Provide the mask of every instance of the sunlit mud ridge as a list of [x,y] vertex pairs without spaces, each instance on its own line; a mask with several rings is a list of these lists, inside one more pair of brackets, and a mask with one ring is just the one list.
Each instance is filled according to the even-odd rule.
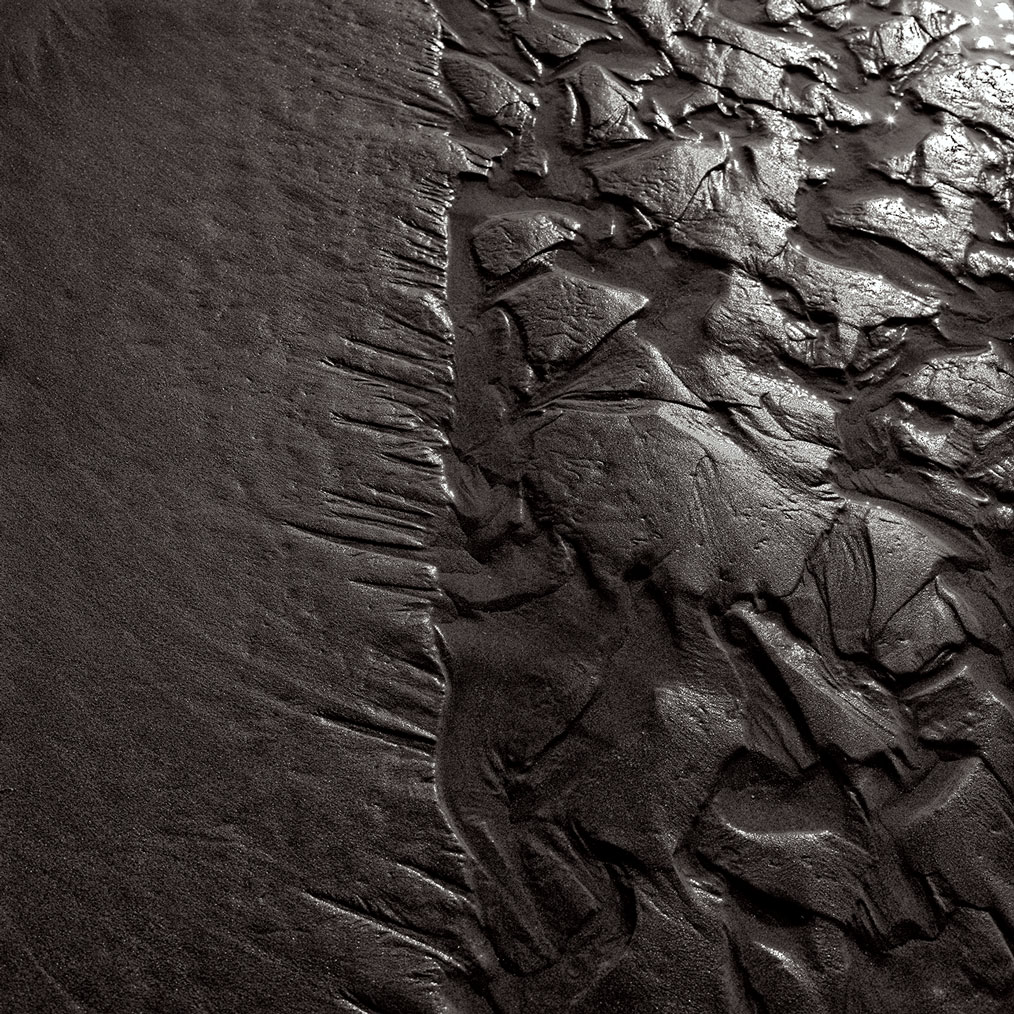
[[456,410],[446,465],[456,515],[439,562],[450,695],[439,746],[441,792],[464,849],[488,944],[480,990],[495,1011],[947,1012],[1001,1013],[1012,1006],[1014,897],[1006,882],[1014,848],[1010,598],[1014,541],[1014,311],[1011,159],[1014,155],[1014,9],[1003,3],[639,0],[521,3],[442,0],[445,86],[459,113],[451,134],[465,164],[451,218],[450,305],[456,333]]

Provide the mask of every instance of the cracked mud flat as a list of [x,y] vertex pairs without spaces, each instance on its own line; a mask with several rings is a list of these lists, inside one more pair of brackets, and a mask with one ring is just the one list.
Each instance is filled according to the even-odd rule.
[[1011,692],[1014,523],[1014,7],[926,0],[432,0],[199,4],[53,1],[0,6],[3,496],[3,718],[0,727],[0,1009],[16,1012],[376,1012],[380,1014],[796,1014],[1004,1014],[1014,1008],[1014,699]]

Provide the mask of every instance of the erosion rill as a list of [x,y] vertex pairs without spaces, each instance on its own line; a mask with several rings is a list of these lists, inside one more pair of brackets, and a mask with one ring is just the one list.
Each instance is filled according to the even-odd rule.
[[1012,1004],[1014,722],[1011,717],[1009,616],[1014,488],[1011,225],[1014,75],[1003,35],[1009,7],[895,2],[636,0],[440,1],[445,86],[458,111],[450,134],[465,158],[451,215],[449,299],[455,332],[455,412],[445,464],[454,513],[438,554],[445,604],[437,614],[450,685],[439,749],[440,792],[469,859],[469,880],[489,948],[472,980],[494,1011],[521,1012],[998,1012]]

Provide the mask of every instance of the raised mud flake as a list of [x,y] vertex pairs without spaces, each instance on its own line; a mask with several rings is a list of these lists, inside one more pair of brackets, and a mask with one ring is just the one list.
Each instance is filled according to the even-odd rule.
[[540,175],[546,173],[545,156],[535,141],[534,131],[539,98],[535,91],[497,69],[491,62],[453,53],[444,55],[442,66],[445,77],[473,114],[482,120],[490,121],[514,137],[514,150],[518,169]]
[[973,437],[968,426],[960,420],[941,419],[902,399],[895,399],[887,406],[870,415],[869,422],[886,439],[898,460],[910,460],[962,475],[972,470],[975,454]]
[[625,13],[635,20],[650,37],[663,48],[665,43],[678,32],[683,32],[691,30],[707,0],[613,0],[614,9]]
[[915,321],[934,317],[942,308],[942,301],[931,291],[919,291],[896,284],[879,274],[830,262],[804,252],[786,243],[767,266],[768,273],[796,292],[804,305],[810,310],[831,314],[837,329],[836,359],[841,369],[871,352],[867,347],[874,330],[896,319]]
[[[831,85],[810,51],[798,56],[796,62],[773,63],[749,50],[707,38],[681,35],[670,41],[665,48],[666,53],[680,72],[704,84],[715,87],[732,96],[738,104],[755,104],[781,111],[790,116],[818,122],[826,121],[848,127],[856,127],[870,122],[870,112]],[[801,63],[807,72],[797,69]]]
[[844,931],[829,921],[813,920],[811,932],[804,936],[792,928],[774,927],[758,918],[751,927],[752,932],[737,936],[737,955],[746,977],[758,995],[763,995],[771,1011],[805,1011],[809,1014],[837,1014],[839,998],[843,993],[843,959],[833,966],[820,959],[821,953],[846,953],[847,947]]
[[[906,795],[895,800],[884,812],[884,820],[896,835],[910,868],[937,883],[944,898],[957,907],[963,905],[993,912],[1003,925],[1009,927],[1014,913],[1014,902],[1007,887],[1006,872],[1014,861],[1014,807],[1009,793],[980,758],[971,757],[940,763],[933,772]],[[969,861],[968,842],[974,842],[974,861]]]
[[[792,440],[820,445],[824,448],[837,448],[839,444],[835,426],[836,408],[832,403],[796,380],[778,364],[762,369],[746,364],[736,355],[710,351],[701,357],[700,372],[693,377],[694,389],[708,404],[725,406],[732,419],[749,440],[764,434],[778,441]],[[822,465],[826,467],[831,455],[815,453],[811,459],[814,469],[801,466],[794,454],[793,465],[819,479]]]
[[890,18],[874,26],[855,29],[846,35],[847,42],[867,74],[875,75],[913,64],[932,43],[951,34],[970,22],[959,14],[930,3],[913,5],[918,13]]
[[[623,407],[560,400],[544,418],[530,419],[532,450],[524,476],[540,507],[576,543],[610,583],[633,567],[646,567],[654,582],[671,590],[659,596],[661,607],[686,595],[718,600],[754,586],[781,597],[797,584],[802,563],[833,514],[835,502],[818,469],[807,470],[812,446],[791,439],[765,440],[762,434],[751,435],[764,451],[749,453],[707,413],[687,405],[636,399]],[[621,483],[625,499],[612,498],[608,492]],[[803,491],[817,488],[821,495],[805,497]]]
[[535,110],[539,103],[536,93],[503,73],[490,63],[456,54],[447,54],[442,61],[443,70],[452,86],[477,116],[488,119],[510,131],[517,133],[529,128],[534,120]]
[[887,175],[919,188],[933,188],[941,184],[969,194],[985,194],[1004,204],[1010,186],[1007,168],[1011,155],[999,140],[967,127],[953,116],[941,113],[942,124],[923,138],[911,153],[894,156],[874,165]]
[[899,461],[916,460],[944,474],[978,501],[973,510],[963,512],[965,523],[994,525],[1006,513],[1003,502],[989,503],[994,494],[1006,499],[1012,487],[1011,431],[1014,402],[1009,361],[1000,347],[979,353],[969,352],[940,355],[896,378],[894,398],[862,420],[861,439],[865,454],[888,455]]
[[656,346],[638,334],[636,319],[622,326],[582,364],[581,369],[566,373],[540,393],[540,403],[544,397],[549,402],[561,399],[585,398],[615,403],[618,408],[628,399],[668,401],[703,410],[707,407],[689,388],[668,362]]
[[793,19],[788,12],[788,3],[796,7],[796,12],[804,10],[813,16],[816,21],[833,29],[839,29],[848,24],[851,17],[850,0],[788,0],[787,4],[779,0],[773,0],[767,5],[774,21],[781,24]]
[[959,416],[983,423],[995,423],[1010,416],[1014,411],[1014,372],[1009,355],[993,348],[977,354],[936,356],[900,383],[900,388],[907,396],[936,405]]
[[612,38],[616,34],[611,27],[600,22],[578,21],[574,19],[549,16],[536,9],[530,8],[505,19],[512,33],[526,45],[536,56],[560,59],[572,56],[588,43]]
[[501,296],[500,300],[517,318],[532,362],[541,366],[564,366],[584,356],[606,337],[646,307],[649,299],[639,292],[596,281],[559,269],[535,277]]
[[732,18],[712,13],[706,4],[693,26],[693,33],[702,38],[718,40],[754,56],[772,65],[786,69],[804,69],[817,79],[826,84],[833,84],[836,76],[837,61],[826,48],[813,42],[804,35],[795,33],[774,33],[744,24]]
[[695,847],[729,876],[774,899],[789,903],[788,921],[800,921],[808,914],[830,919],[868,941],[883,941],[899,935],[928,935],[935,930],[937,921],[926,891],[906,873],[885,831],[865,816],[860,802],[842,789],[828,772],[816,765],[800,775],[770,770],[770,762],[746,753],[732,763],[694,832]]
[[759,274],[784,250],[793,221],[763,199],[763,185],[747,162],[741,159],[731,159],[721,170],[707,174],[678,221],[668,232],[672,240],[696,252],[717,258]]
[[942,308],[941,300],[931,291],[919,291],[899,285],[879,274],[834,263],[806,254],[792,246],[787,246],[773,266],[774,271],[786,284],[797,291],[807,306],[833,313],[839,320],[859,329],[871,328],[898,318],[913,320],[934,316]]
[[976,206],[973,198],[948,189],[936,188],[932,207],[920,206],[904,195],[887,195],[866,200],[836,213],[829,223],[836,227],[860,231],[891,240],[907,247],[952,275],[960,273],[966,266],[966,253],[973,237]]
[[[885,624],[926,585],[945,573],[970,569],[982,560],[965,540],[950,541],[902,508],[887,504],[866,505],[850,503],[849,508],[839,519],[839,524],[823,548],[823,558],[820,562],[828,579],[837,583],[828,587],[827,601],[837,602],[857,595],[869,606],[869,645]],[[854,556],[860,555],[870,563],[863,567],[863,582],[857,582],[847,569],[835,574],[844,558],[837,554],[851,549]],[[932,636],[935,630],[927,629],[925,634]]]
[[727,349],[745,363],[758,366],[774,363],[781,357],[807,367],[842,368],[845,364],[838,355],[836,328],[831,324],[813,322],[798,299],[776,298],[775,290],[749,273],[735,268],[730,271],[727,290],[710,306],[704,320],[705,332],[718,346]]
[[654,143],[629,156],[597,162],[590,167],[600,192],[627,199],[641,213],[675,243],[759,273],[783,250],[795,219],[798,187],[812,172],[798,150],[803,133],[786,118],[758,109],[754,115],[756,136],[733,145],[725,135],[711,141],[686,137]]
[[652,135],[639,120],[637,110],[643,98],[643,91],[640,87],[623,81],[599,64],[585,63],[572,75],[568,77],[567,84],[577,97],[582,108],[584,121],[579,132],[580,142],[589,147],[649,140]]
[[573,241],[580,231],[580,221],[575,217],[555,212],[536,211],[508,213],[487,219],[474,229],[472,236],[472,245],[481,266],[492,275],[503,276],[530,262],[540,254]]
[[1014,138],[1014,115],[1010,103],[1010,96],[1014,91],[1014,69],[1005,65],[990,62],[966,63],[951,55],[917,73],[907,85],[910,91],[925,103],[941,108],[971,124],[985,127],[1009,139]]
[[[903,16],[913,16],[928,35],[935,39],[942,39],[969,23],[969,16],[967,10],[957,10],[955,4],[939,3],[934,0],[901,0],[898,13]],[[885,6],[881,0],[878,6]]]
[[1002,280],[1007,283],[1014,282],[1014,254],[974,245],[968,252],[966,261],[969,273],[977,278]]
[[782,68],[746,51],[713,40],[681,35],[671,40],[666,47],[666,52],[677,69],[705,84],[731,92],[739,100],[776,104],[777,100],[772,98],[784,94],[787,80]]
[[937,1009],[953,1014],[1001,1014],[1008,1009],[1014,961],[1002,927],[991,913],[968,908],[959,908],[950,915],[942,929],[929,938],[908,940],[874,957],[860,951],[853,967],[849,1009],[857,1014],[879,1014],[887,1003],[892,1014],[918,1014]]
[[660,225],[672,227],[680,221],[691,200],[707,176],[724,165],[729,155],[728,145],[719,142],[703,143],[694,139],[685,139],[655,143],[628,156],[593,165],[591,171],[600,190],[604,193],[619,196],[635,203]]
[[925,673],[941,663],[947,655],[966,641],[966,633],[953,609],[934,582],[926,585],[911,599],[895,612],[875,636],[873,647],[874,658],[892,674],[899,677]]
[[1006,425],[978,436],[972,442],[974,458],[966,474],[967,478],[984,486],[999,502],[993,505],[994,527],[1010,529],[1013,516],[1009,505],[1014,496],[1014,425]]
[[981,755],[990,757],[990,767],[1008,790],[1014,788],[1014,715],[999,666],[990,657],[977,654],[949,667],[932,678],[916,683],[905,696],[905,703],[911,710],[919,726],[921,738],[936,749],[955,751],[972,744]]
[[803,716],[810,735],[818,746],[826,750],[840,751],[855,762],[867,762],[880,755],[906,757],[913,749],[912,729],[906,716],[893,696],[867,672],[822,655],[790,632],[780,618],[741,605],[734,608],[733,615],[755,641],[757,653],[772,665]]
[[802,151],[802,142],[812,139],[811,135],[788,118],[758,108],[756,115],[758,137],[743,141],[736,158],[743,163],[743,173],[749,177],[751,191],[756,192],[759,200],[788,219],[796,218],[798,193],[801,186],[814,177],[814,170]]

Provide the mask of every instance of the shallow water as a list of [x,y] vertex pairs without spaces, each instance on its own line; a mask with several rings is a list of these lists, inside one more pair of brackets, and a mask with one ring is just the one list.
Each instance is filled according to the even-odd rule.
[[1014,53],[1014,0],[951,0],[945,5],[968,16],[973,23],[961,32],[963,39],[969,47],[978,50],[1001,52],[1009,55]]

